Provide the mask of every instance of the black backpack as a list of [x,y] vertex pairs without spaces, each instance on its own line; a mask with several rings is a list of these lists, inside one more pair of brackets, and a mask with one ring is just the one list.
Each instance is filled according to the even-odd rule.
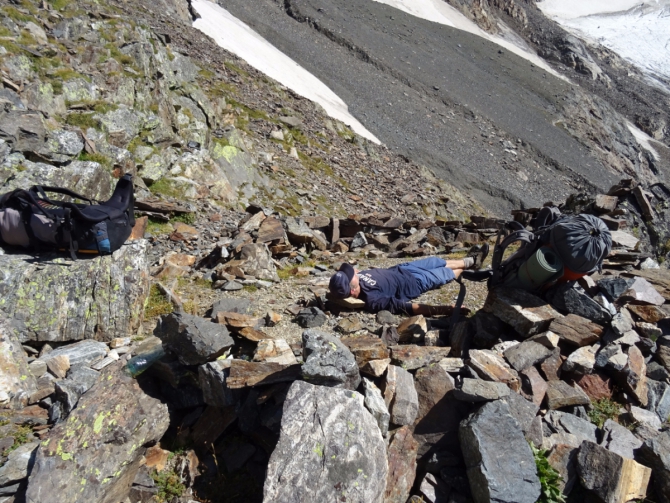
[[[0,196],[0,246],[16,246],[31,249],[36,251],[51,250],[69,251],[72,258],[76,258],[75,252],[105,255],[113,252],[120,248],[130,235],[135,224],[132,175],[126,173],[118,182],[110,199],[105,202],[96,202],[68,189],[56,187],[34,186],[27,190],[18,189]],[[59,194],[86,202],[86,204],[50,199],[46,193]]]

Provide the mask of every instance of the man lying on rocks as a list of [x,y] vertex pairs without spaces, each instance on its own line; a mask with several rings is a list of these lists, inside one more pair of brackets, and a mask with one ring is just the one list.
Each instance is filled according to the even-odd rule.
[[349,297],[359,298],[365,301],[365,310],[375,313],[386,309],[395,314],[420,315],[450,315],[454,307],[445,305],[433,306],[414,303],[410,301],[431,289],[438,288],[459,277],[464,269],[479,269],[488,254],[489,248],[487,244],[472,248],[468,256],[461,260],[446,260],[436,257],[431,257],[407,263],[400,264],[387,269],[374,269],[359,271],[349,264],[344,263],[330,281],[329,289],[332,296],[341,299]]

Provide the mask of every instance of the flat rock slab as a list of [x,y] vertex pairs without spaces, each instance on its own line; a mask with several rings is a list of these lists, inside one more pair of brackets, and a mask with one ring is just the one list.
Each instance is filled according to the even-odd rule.
[[551,290],[547,293],[547,297],[555,308],[566,313],[577,315],[598,323],[605,323],[612,319],[612,314],[589,296],[581,286],[574,284],[566,283]]
[[500,288],[490,292],[483,308],[486,312],[491,313],[510,325],[521,335],[527,337],[546,331],[553,320],[563,316],[542,299],[522,290]]
[[102,503],[115,503],[125,498],[135,477],[145,450],[143,446],[153,443],[161,438],[169,426],[168,406],[145,394],[136,381],[125,374],[120,365],[112,365],[102,372],[98,383],[80,400],[79,404],[66,421],[56,425],[40,445],[33,470],[29,479],[26,499],[28,503],[59,503],[65,501],[94,501]]
[[478,379],[464,378],[462,384],[461,388],[454,390],[454,397],[461,401],[472,402],[481,402],[495,400],[508,396],[510,393],[508,386],[503,383],[485,381]]
[[139,240],[123,246],[111,255],[73,261],[59,256],[40,256],[44,261],[35,261],[33,257],[25,255],[0,255],[0,277],[4,278],[0,285],[0,314],[21,324],[20,341],[73,341],[88,339],[106,341],[136,333],[143,318],[144,304],[149,292],[149,268],[146,252],[148,244],[146,240]]
[[289,390],[284,404],[280,439],[270,459],[264,487],[264,503],[311,503],[319,501],[340,501],[344,496],[348,502],[369,503],[382,503],[387,486],[388,470],[386,447],[376,422],[370,413],[365,409],[362,395],[351,391],[313,385],[297,380]]
[[107,345],[101,342],[89,340],[85,340],[57,348],[50,352],[40,357],[39,360],[47,363],[51,360],[58,357],[62,356],[66,356],[71,367],[82,365],[89,366],[95,362],[105,357],[108,353],[108,349]]
[[414,438],[408,426],[404,426],[395,431],[388,449],[388,478],[386,490],[384,496],[384,503],[406,503],[408,497],[416,476],[416,469],[417,465],[416,458],[419,444]]
[[326,332],[311,329],[303,331],[303,359],[305,363],[302,367],[302,374],[304,379],[317,384],[352,389],[356,389],[361,381],[357,362],[353,354],[339,338]]
[[665,304],[665,299],[650,282],[643,278],[636,277],[626,291],[622,293],[619,299],[622,302],[628,302],[636,304],[649,305],[654,305],[659,306]]
[[359,367],[364,367],[366,363],[375,360],[384,360],[389,358],[389,351],[381,339],[376,337],[349,337],[341,339],[342,343],[347,346],[354,356]]
[[506,383],[512,390],[517,391],[520,389],[520,381],[517,372],[512,369],[497,353],[489,350],[471,350],[469,353],[470,359],[466,362],[483,380]]
[[559,336],[560,339],[572,345],[580,347],[590,345],[599,340],[603,333],[603,327],[585,318],[570,313],[569,315],[553,321],[550,325],[550,330]]
[[250,362],[235,359],[231,361],[230,372],[226,380],[227,386],[231,389],[237,389],[245,387],[283,382],[290,382],[299,378],[301,373],[301,365],[283,365],[278,363],[260,362]]
[[487,403],[460,424],[459,436],[473,498],[476,503],[498,502],[503,503],[535,503],[540,496],[541,486],[538,478],[533,454],[517,421],[512,417],[509,406],[502,400]]
[[521,372],[534,365],[541,362],[552,354],[552,350],[539,343],[531,341],[525,341],[504,351],[504,356],[510,364],[516,371]]
[[600,445],[613,452],[625,458],[634,459],[636,450],[642,446],[643,441],[637,438],[630,430],[609,418],[604,424],[602,429],[603,433]]
[[627,459],[592,442],[584,441],[581,446],[577,458],[577,469],[583,486],[596,494],[606,503],[625,503],[632,500],[645,498],[651,474],[651,469],[632,460]]
[[447,347],[434,347],[410,345],[391,346],[391,358],[393,363],[407,370],[414,370],[440,361],[449,355],[451,348]]
[[652,468],[654,475],[654,488],[660,503],[670,503],[670,432],[665,432],[645,441],[643,445],[638,452],[639,461]]
[[161,318],[154,331],[154,335],[161,339],[165,348],[174,353],[183,365],[200,365],[215,360],[235,344],[227,329],[224,325],[213,323],[207,319],[184,313],[171,313]]
[[571,386],[564,381],[558,380],[556,381],[549,381],[548,384],[546,394],[546,399],[548,408],[553,409],[559,409],[564,407],[590,404],[590,399],[583,390],[577,386]]
[[398,425],[409,425],[413,424],[417,416],[419,408],[418,395],[414,384],[414,380],[412,374],[402,368],[395,366],[389,366],[389,369],[395,369],[395,390],[393,398],[389,408],[391,415],[391,423]]

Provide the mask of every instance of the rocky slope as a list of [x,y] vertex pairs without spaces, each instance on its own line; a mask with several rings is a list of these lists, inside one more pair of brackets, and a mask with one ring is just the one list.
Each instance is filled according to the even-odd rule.
[[[670,355],[667,268],[670,195],[663,184],[625,181],[569,196],[562,210],[598,214],[613,232],[615,247],[602,273],[548,292],[544,299],[510,289],[488,293],[484,284],[469,284],[465,306],[472,313],[452,328],[448,319],[364,314],[356,302],[333,303],[325,295],[329,277],[343,260],[362,268],[383,267],[426,255],[462,258],[472,244],[492,242],[505,220],[486,213],[484,206],[392,148],[370,145],[307,101],[259,74],[191,28],[188,5],[169,2],[0,2],[0,192],[38,182],[71,187],[89,197],[105,199],[123,171],[135,174],[137,223],[130,241],[112,255],[74,261],[58,254],[27,255],[24,250],[0,249],[0,503],[63,501],[102,502],[409,501],[535,502],[543,491],[575,501],[667,500],[669,476]],[[462,108],[450,118],[474,135],[473,151],[482,139],[481,120]],[[458,284],[423,294],[420,303],[453,304]],[[514,211],[513,219],[528,225],[537,208]],[[526,163],[521,144],[504,145]]]

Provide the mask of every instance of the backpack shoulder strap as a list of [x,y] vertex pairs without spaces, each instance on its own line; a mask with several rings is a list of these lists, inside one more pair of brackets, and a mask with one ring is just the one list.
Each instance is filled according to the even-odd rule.
[[505,250],[514,242],[521,242],[527,244],[529,244],[535,241],[535,235],[531,232],[523,228],[513,232],[503,239],[503,231],[501,230],[498,234],[492,257],[492,267],[491,286],[495,286],[500,283],[504,265],[509,262],[509,259],[503,264],[503,258]]

